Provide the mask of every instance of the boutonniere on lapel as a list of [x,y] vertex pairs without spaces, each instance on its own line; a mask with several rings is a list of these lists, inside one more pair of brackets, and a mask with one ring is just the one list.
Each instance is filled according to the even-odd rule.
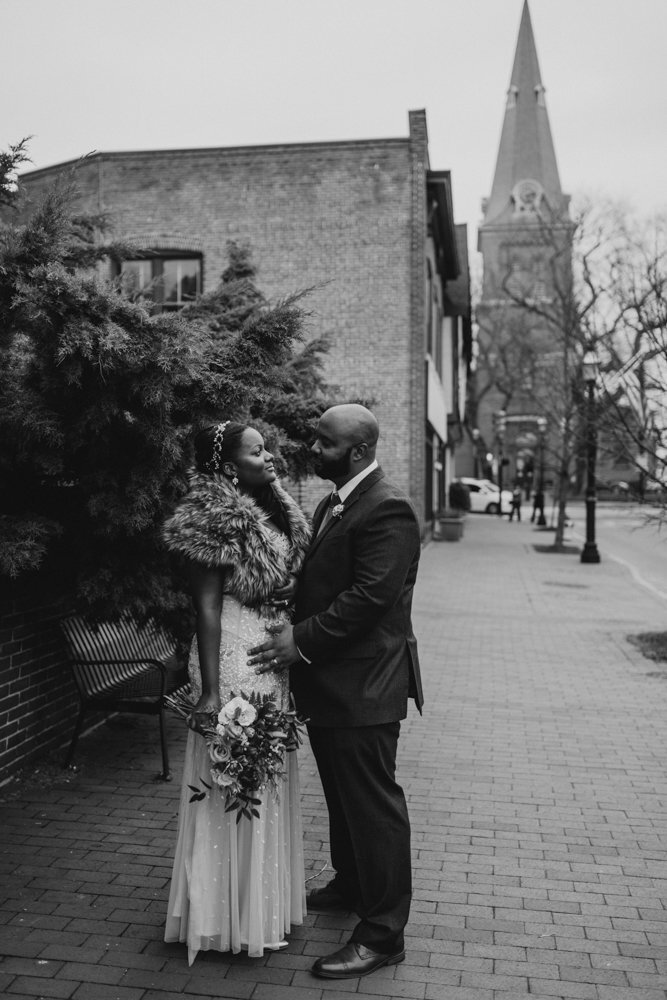
[[343,503],[336,503],[331,510],[331,517],[337,519],[341,519],[343,515],[345,508]]

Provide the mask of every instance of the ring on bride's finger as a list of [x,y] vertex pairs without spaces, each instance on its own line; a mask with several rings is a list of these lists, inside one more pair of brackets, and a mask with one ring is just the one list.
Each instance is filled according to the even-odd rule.
[[278,661],[276,657],[274,657],[271,661],[271,665],[272,667],[276,667],[278,665]]

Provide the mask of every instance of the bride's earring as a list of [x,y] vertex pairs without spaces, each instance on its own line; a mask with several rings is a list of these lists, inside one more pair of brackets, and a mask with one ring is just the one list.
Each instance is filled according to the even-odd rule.
[[239,480],[238,479],[237,475],[235,474],[232,479],[232,484],[234,487],[238,487]]

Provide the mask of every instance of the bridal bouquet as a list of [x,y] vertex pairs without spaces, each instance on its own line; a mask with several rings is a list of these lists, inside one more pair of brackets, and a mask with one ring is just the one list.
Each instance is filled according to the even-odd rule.
[[[236,695],[232,692],[232,699],[225,704],[217,715],[213,712],[200,728],[207,745],[212,785],[201,779],[201,788],[190,785],[193,794],[190,801],[201,801],[215,784],[224,797],[227,812],[237,810],[237,824],[242,817],[259,817],[258,807],[261,803],[256,794],[268,788],[276,789],[284,774],[285,754],[297,749],[301,742],[301,733],[304,723],[294,709],[280,710],[271,695],[253,692]],[[165,705],[183,719],[187,719],[196,706],[189,693],[178,692],[165,698]]]

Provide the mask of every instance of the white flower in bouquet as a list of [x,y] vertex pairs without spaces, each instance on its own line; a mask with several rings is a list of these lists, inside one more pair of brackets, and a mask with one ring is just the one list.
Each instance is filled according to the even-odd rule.
[[222,707],[218,715],[218,721],[219,725],[224,727],[230,723],[235,723],[243,728],[249,726],[257,719],[257,710],[250,702],[240,696],[235,696]]

